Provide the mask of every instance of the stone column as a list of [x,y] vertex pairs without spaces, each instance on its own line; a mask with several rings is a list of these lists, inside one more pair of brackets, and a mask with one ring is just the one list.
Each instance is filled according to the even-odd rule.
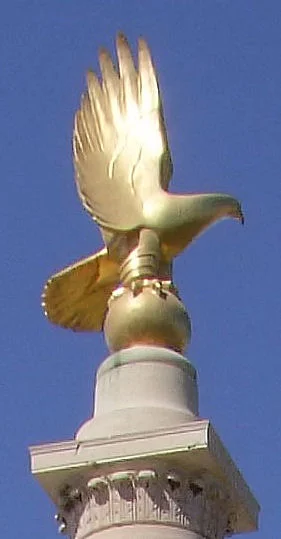
[[73,441],[49,444],[31,448],[32,471],[56,504],[59,531],[66,534],[72,539],[188,539],[220,539],[231,534],[255,530],[257,526],[258,506],[239,472],[209,422],[198,418],[198,402],[196,372],[193,366],[180,354],[164,348],[149,346],[136,346],[113,354],[102,363],[96,375],[95,408],[94,416],[80,427]]

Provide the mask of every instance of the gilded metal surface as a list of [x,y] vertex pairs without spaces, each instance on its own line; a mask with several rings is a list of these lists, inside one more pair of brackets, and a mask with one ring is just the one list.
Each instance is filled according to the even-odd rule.
[[119,265],[110,259],[106,248],[99,252],[68,267],[50,278],[45,285],[42,297],[42,305],[45,312],[51,321],[65,327],[69,327],[78,331],[101,331],[104,317],[107,307],[107,303],[113,291],[117,286],[119,278]]
[[117,71],[108,52],[102,48],[99,57],[102,81],[91,71],[87,77],[87,91],[82,97],[80,109],[76,112],[73,140],[73,150],[77,189],[84,206],[99,226],[106,246],[102,251],[71,266],[50,278],[45,287],[43,295],[43,306],[46,314],[52,322],[77,330],[102,330],[104,320],[110,295],[120,283],[132,290],[137,286],[135,282],[146,278],[162,280],[171,280],[171,260],[176,256],[210,225],[220,219],[230,217],[243,221],[241,206],[235,198],[224,194],[198,194],[176,195],[167,192],[172,172],[172,165],[156,73],[147,44],[142,38],[138,42],[138,68],[137,70],[126,38],[120,34],[117,38],[117,51],[119,70]]
[[117,288],[113,293],[109,301],[107,314],[104,325],[104,332],[109,351],[114,352],[136,345],[144,345],[159,346],[172,349],[182,354],[191,338],[191,325],[189,317],[171,281],[161,281],[149,278],[150,279],[135,279],[130,287],[126,286]]

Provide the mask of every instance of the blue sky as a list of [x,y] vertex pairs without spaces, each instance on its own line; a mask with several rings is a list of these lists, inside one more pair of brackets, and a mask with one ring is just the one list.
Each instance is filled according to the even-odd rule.
[[49,275],[77,259],[98,250],[102,244],[99,232],[81,207],[74,186],[71,153],[73,116],[85,86],[85,72],[90,67],[97,69],[97,49],[103,44],[113,52],[116,32],[123,29],[135,49],[138,35],[147,37],[158,70],[174,167],[172,191],[223,191],[237,196],[242,202],[246,217],[245,228],[228,220],[211,229],[175,262],[175,279],[193,321],[193,335],[188,355],[199,373],[201,417],[210,418],[262,507],[261,528],[255,537],[270,539],[277,536],[280,525],[281,478],[280,381],[280,236],[281,114],[280,103],[281,9],[279,1],[245,0],[119,0],[47,1],[16,0],[3,3],[0,22],[0,152],[2,185],[0,202],[1,294],[0,374],[1,444],[1,530],[7,539],[35,537],[39,533],[41,539],[56,537],[57,533],[53,520],[54,508],[29,472],[28,445],[72,438],[78,427],[91,413],[94,370],[107,353],[102,334],[75,334],[53,326],[44,318],[40,306],[41,288]]

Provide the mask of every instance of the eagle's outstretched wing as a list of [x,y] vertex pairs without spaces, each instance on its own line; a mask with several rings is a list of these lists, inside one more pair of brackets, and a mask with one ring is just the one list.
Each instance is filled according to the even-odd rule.
[[46,283],[42,297],[42,305],[45,313],[52,322],[66,328],[70,328],[76,331],[101,331],[103,322],[107,308],[107,303],[111,294],[118,284],[119,274],[119,266],[108,257],[107,249],[104,249],[99,252],[70,266],[58,273],[52,276]]
[[99,58],[102,77],[102,84],[93,72],[88,73],[88,90],[82,98],[81,107],[76,114],[73,140],[74,162],[78,192],[85,207],[100,226],[117,231],[131,230],[145,225],[142,211],[143,203],[153,194],[162,188],[166,190],[172,173],[172,165],[167,140],[158,85],[155,71],[147,44],[143,39],[139,39],[138,58],[138,71],[136,70],[130,49],[125,37],[120,34],[117,38],[117,50],[119,69],[118,74],[107,51],[101,50]]

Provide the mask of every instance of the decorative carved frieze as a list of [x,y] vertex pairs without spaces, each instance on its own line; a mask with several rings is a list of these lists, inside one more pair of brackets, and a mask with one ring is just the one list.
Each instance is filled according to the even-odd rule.
[[88,481],[87,485],[80,488],[65,487],[61,494],[60,510],[56,518],[59,524],[59,531],[68,535],[73,539],[82,539],[99,530],[114,526],[130,524],[154,523],[175,526],[194,531],[207,539],[221,539],[232,532],[234,525],[231,501],[217,482],[210,477],[199,478],[168,472],[163,473],[152,469],[132,470],[116,472],[103,477],[94,477]]

